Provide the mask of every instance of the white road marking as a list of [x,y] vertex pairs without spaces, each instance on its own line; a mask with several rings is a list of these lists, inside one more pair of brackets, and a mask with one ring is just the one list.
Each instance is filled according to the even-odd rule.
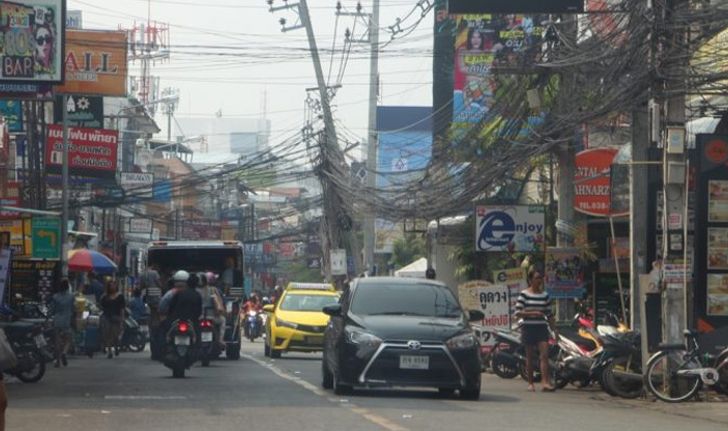
[[297,384],[307,390],[331,402],[339,405],[343,408],[346,408],[356,414],[388,431],[410,431],[410,430],[395,423],[384,417],[371,412],[366,409],[358,407],[345,399],[331,398],[327,392],[317,386],[310,383],[298,377],[287,373],[276,366],[272,362],[270,363],[257,359],[253,355],[241,354],[241,356],[252,361],[261,366],[267,368],[275,374],[284,379]]
[[106,395],[103,399],[110,400],[185,400],[189,398],[186,396],[166,396],[144,395]]

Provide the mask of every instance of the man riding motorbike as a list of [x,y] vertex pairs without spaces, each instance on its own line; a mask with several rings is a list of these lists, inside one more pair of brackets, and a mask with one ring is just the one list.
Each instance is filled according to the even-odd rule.
[[[162,313],[166,315],[165,322],[165,334],[171,323],[177,320],[188,320],[193,322],[197,328],[199,319],[202,314],[202,298],[195,288],[198,281],[197,277],[191,277],[189,273],[181,269],[175,273],[172,278],[174,282],[174,288],[169,290],[161,299],[159,308]],[[189,286],[191,282],[194,286]]]
[[224,302],[217,288],[211,282],[214,278],[211,273],[199,273],[200,285],[197,289],[202,298],[203,312],[203,316],[214,321],[217,329],[218,338],[218,342],[224,349],[225,313],[225,309]]
[[257,313],[256,318],[258,322],[257,328],[261,327],[262,320],[260,316],[262,312],[262,306],[256,293],[252,293],[248,301],[246,301],[241,309],[240,317],[242,320],[245,331],[246,336],[248,335],[249,327],[247,317],[249,311],[253,311]]

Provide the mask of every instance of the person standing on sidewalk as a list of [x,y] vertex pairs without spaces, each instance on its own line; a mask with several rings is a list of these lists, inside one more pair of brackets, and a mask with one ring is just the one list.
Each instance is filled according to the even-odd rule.
[[521,339],[526,349],[526,366],[528,378],[528,391],[534,391],[534,373],[533,354],[538,349],[541,374],[542,390],[549,393],[555,389],[549,382],[549,371],[548,354],[549,346],[548,342],[550,337],[549,326],[556,332],[549,293],[545,292],[543,276],[535,267],[531,267],[528,273],[529,288],[521,292],[517,300],[515,317],[521,319]]
[[55,367],[60,367],[61,363],[67,367],[67,353],[72,337],[72,323],[74,310],[75,298],[70,289],[70,284],[68,280],[64,278],[61,282],[57,291],[52,297],[51,302],[53,310],[53,315],[55,354]]
[[111,359],[115,353],[117,357],[119,353],[119,348],[120,338],[124,320],[125,305],[125,299],[119,292],[115,281],[109,280],[106,287],[106,292],[102,297],[100,303],[103,312],[101,325],[102,329],[103,344],[107,354],[107,358]]

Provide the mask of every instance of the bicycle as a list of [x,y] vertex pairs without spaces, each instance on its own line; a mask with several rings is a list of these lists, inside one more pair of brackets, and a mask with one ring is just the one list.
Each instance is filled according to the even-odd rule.
[[703,386],[709,386],[721,393],[728,393],[728,349],[723,350],[718,356],[706,355],[701,355],[700,348],[697,338],[698,332],[691,330],[684,330],[686,344],[668,344],[660,346],[660,350],[649,359],[643,379],[646,389],[661,400],[667,402],[682,402],[696,395]]

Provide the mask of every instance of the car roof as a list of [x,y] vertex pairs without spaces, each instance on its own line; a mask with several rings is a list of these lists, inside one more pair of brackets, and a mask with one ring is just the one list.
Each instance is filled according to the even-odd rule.
[[334,290],[327,290],[305,289],[289,289],[284,292],[284,295],[309,295],[332,296],[338,296],[341,292]]
[[335,287],[331,284],[327,283],[315,283],[295,282],[291,282],[286,286],[286,290],[305,290],[328,291],[336,291]]
[[389,284],[406,285],[421,285],[425,284],[448,288],[447,285],[439,281],[435,280],[418,278],[385,276],[376,276],[374,277],[365,277],[357,278],[355,281],[357,285],[385,285]]

